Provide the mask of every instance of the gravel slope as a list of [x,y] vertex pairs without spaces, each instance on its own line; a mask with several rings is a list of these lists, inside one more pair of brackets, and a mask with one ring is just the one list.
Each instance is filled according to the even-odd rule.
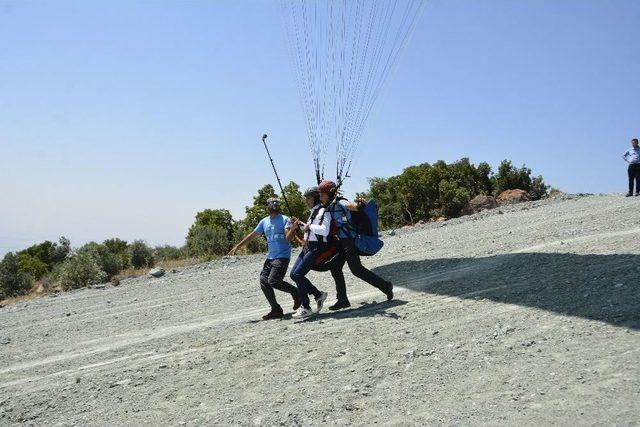
[[[258,320],[269,309],[256,282],[263,256],[234,258],[190,267],[159,279],[143,278],[128,280],[118,287],[88,289],[0,308],[0,425],[194,424],[465,424],[611,424],[634,425],[640,424],[640,198],[603,195],[579,196],[523,204],[386,234],[382,252],[364,263],[396,284],[396,300],[385,303],[383,294],[347,274],[352,309],[337,313],[326,312],[306,322]],[[334,298],[335,292],[329,274],[313,274],[311,279]],[[290,309],[290,297],[278,292],[279,301]]]

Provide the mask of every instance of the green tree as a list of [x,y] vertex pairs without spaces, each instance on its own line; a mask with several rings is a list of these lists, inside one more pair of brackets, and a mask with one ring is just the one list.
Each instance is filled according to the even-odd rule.
[[51,271],[55,265],[62,263],[66,258],[70,251],[70,242],[66,237],[61,237],[58,243],[54,243],[48,240],[32,246],[17,253],[20,260],[21,268],[22,272],[29,272],[33,278],[38,280]]
[[230,249],[230,243],[226,231],[219,227],[214,227],[202,225],[194,225],[190,230],[190,235],[188,241],[188,252],[190,256],[194,256],[209,260],[217,256],[226,254]]
[[517,168],[508,160],[503,160],[500,165],[497,173],[494,177],[494,186],[496,194],[497,195],[506,190],[515,189],[519,189],[527,191],[531,188],[531,170],[527,168],[523,165],[521,168]]
[[186,241],[189,255],[201,257],[210,257],[227,253],[232,247],[236,229],[236,225],[229,211],[225,209],[207,209],[197,213],[195,221],[189,229]]
[[[491,194],[498,187],[506,182],[520,179],[521,172],[510,168],[510,163],[502,166],[502,174],[493,175],[490,165],[485,162],[475,165],[470,162],[468,158],[464,158],[449,164],[441,160],[431,164],[425,163],[405,168],[400,175],[384,178],[373,178],[369,180],[369,191],[365,193],[367,197],[374,198],[378,201],[380,228],[398,227],[405,224],[412,224],[420,220],[427,220],[438,215],[457,216],[470,199],[480,194]],[[546,187],[541,183],[532,192],[536,194],[544,192]],[[531,172],[524,170],[526,176]]]
[[94,242],[89,242],[78,249],[78,253],[86,252],[90,253],[97,261],[102,271],[106,272],[106,279],[108,280],[123,270],[124,266],[122,259],[120,256],[112,252],[107,245]]
[[11,252],[6,254],[0,264],[0,298],[3,298],[22,295],[28,293],[32,288],[33,284],[33,280],[29,273],[19,271],[20,266],[18,256]]
[[137,240],[132,243],[128,246],[129,256],[130,260],[133,267],[137,269],[148,267],[153,267],[155,262],[152,249],[142,240]]
[[112,238],[104,241],[103,243],[109,250],[111,252],[116,255],[120,258],[122,264],[122,268],[128,268],[130,264],[130,260],[128,250],[128,245],[127,241],[117,238]]
[[454,182],[442,180],[439,185],[439,191],[440,195],[439,199],[441,212],[444,216],[451,217],[458,216],[460,212],[469,201],[470,197],[469,190],[461,186]]
[[531,200],[538,200],[547,196],[549,193],[550,186],[545,184],[541,175],[539,175],[532,180],[531,186],[528,193]]
[[505,190],[516,189],[524,190],[528,193],[531,200],[537,200],[547,195],[549,187],[544,182],[541,175],[532,179],[531,174],[531,170],[524,165],[518,169],[508,160],[503,160],[498,168],[498,172],[493,178],[495,194],[498,195]]
[[107,274],[101,268],[95,252],[87,250],[78,252],[67,258],[60,268],[59,277],[59,282],[64,290],[74,289],[102,283],[106,280]]
[[33,256],[26,252],[20,252],[16,255],[18,256],[19,267],[18,271],[21,272],[30,274],[32,278],[36,280],[40,280],[43,276],[49,272],[48,266],[37,257]]
[[167,245],[162,246],[158,246],[153,249],[155,259],[161,261],[176,260],[181,259],[185,257],[185,253],[179,248],[173,246]]
[[275,196],[275,192],[273,186],[268,184],[260,188],[256,196],[254,196],[253,205],[245,207],[245,217],[244,221],[246,226],[254,228],[259,222],[261,220],[268,215],[266,204],[267,199]]
[[54,266],[63,263],[71,251],[71,243],[69,239],[63,236],[61,236],[54,250],[52,258],[53,258],[53,262]]
[[302,193],[298,184],[292,181],[291,180],[283,189],[290,208],[292,209],[290,213],[283,200],[282,210],[285,215],[289,216],[293,216],[300,219],[305,220],[309,217],[310,212],[306,205],[305,198]]

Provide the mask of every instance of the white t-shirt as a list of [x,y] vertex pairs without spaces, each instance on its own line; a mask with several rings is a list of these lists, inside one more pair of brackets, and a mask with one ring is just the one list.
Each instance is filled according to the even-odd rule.
[[623,157],[628,163],[632,164],[636,164],[640,163],[640,148],[634,149],[633,148],[628,151],[624,153]]
[[[318,204],[311,209],[311,213],[308,220],[309,230],[305,232],[304,240],[312,242],[318,241],[317,235],[318,236],[328,237],[330,231],[331,217],[330,213],[320,204]],[[314,218],[314,214],[317,210],[317,212]]]

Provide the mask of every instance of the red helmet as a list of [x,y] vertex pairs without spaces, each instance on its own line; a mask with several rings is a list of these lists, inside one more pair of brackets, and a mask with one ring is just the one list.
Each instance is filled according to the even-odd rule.
[[337,186],[335,182],[328,180],[322,180],[318,186],[318,191],[321,193],[331,194],[329,195],[335,194],[336,190],[337,190]]

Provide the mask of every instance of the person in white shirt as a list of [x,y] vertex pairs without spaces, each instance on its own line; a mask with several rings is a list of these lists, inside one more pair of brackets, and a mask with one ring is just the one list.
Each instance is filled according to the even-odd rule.
[[634,183],[635,180],[635,196],[640,196],[640,150],[637,137],[632,140],[632,149],[624,153],[622,157],[628,164],[628,170],[629,190],[626,196],[628,197],[633,195]]
[[291,279],[297,284],[301,305],[293,317],[297,319],[307,318],[313,314],[310,305],[309,294],[314,295],[317,305],[317,313],[321,310],[328,294],[317,289],[306,276],[313,266],[316,259],[327,247],[327,240],[330,231],[331,217],[329,213],[320,202],[318,188],[314,186],[305,192],[306,202],[311,211],[308,221],[304,223],[296,218],[291,218],[291,228],[286,237],[290,239],[296,228],[301,229],[304,234],[304,247],[293,266],[290,275]]

